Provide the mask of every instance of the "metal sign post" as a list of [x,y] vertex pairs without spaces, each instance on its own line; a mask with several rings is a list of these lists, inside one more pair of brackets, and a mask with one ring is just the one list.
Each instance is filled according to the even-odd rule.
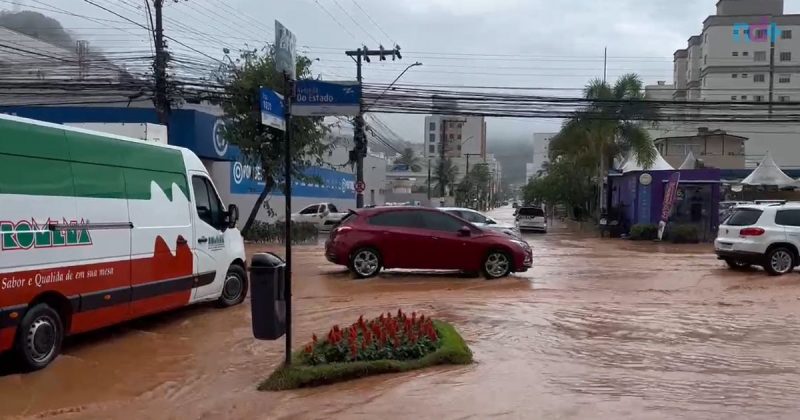
[[276,70],[284,74],[287,88],[285,111],[285,121],[286,125],[285,138],[285,177],[285,257],[286,261],[285,280],[286,324],[285,357],[285,365],[289,366],[291,362],[292,338],[292,238],[291,232],[292,166],[291,143],[293,130],[291,122],[292,114],[291,109],[293,98],[295,94],[294,81],[296,77],[296,37],[276,19],[275,24],[275,34],[276,38],[275,45],[275,60]]

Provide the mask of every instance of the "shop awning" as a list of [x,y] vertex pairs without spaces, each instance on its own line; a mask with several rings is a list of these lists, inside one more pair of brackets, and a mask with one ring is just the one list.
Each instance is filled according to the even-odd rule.
[[660,153],[656,150],[656,157],[653,163],[650,167],[646,168],[639,164],[638,160],[630,154],[626,160],[621,167],[621,171],[625,173],[637,171],[650,171],[671,170],[675,169],[662,157]]

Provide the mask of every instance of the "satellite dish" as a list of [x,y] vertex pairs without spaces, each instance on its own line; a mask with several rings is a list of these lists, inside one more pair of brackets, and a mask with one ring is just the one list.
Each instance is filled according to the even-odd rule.
[[733,185],[731,188],[732,191],[738,193],[743,191],[743,186],[740,184],[736,184],[738,185]]

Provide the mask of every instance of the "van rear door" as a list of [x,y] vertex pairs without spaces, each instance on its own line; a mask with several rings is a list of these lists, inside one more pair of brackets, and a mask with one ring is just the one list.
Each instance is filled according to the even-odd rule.
[[198,280],[199,287],[195,289],[193,301],[212,299],[220,295],[230,261],[228,261],[225,241],[226,219],[225,210],[212,183],[206,174],[192,171],[192,185],[195,207],[192,215],[193,219],[194,239],[192,246],[195,257],[195,275]]

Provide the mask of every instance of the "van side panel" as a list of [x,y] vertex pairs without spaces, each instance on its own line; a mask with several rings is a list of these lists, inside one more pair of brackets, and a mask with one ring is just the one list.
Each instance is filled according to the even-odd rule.
[[13,344],[15,333],[16,327],[7,327],[5,328],[0,328],[0,352],[4,351],[9,350],[13,348]]

